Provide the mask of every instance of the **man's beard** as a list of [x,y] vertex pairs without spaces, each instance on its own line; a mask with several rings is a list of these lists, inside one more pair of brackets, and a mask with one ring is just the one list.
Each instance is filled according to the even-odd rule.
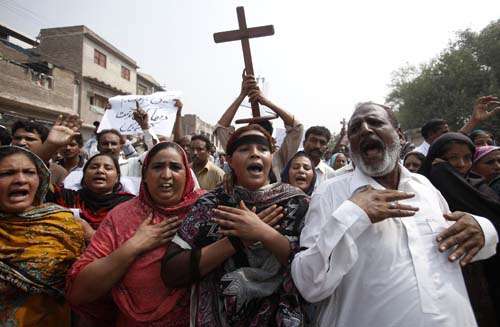
[[392,144],[387,145],[382,160],[374,164],[368,165],[363,161],[362,156],[358,153],[353,153],[350,149],[350,156],[352,160],[355,167],[360,169],[365,174],[372,177],[379,177],[384,176],[390,173],[395,167],[399,159],[401,147],[397,133],[394,133],[392,140]]

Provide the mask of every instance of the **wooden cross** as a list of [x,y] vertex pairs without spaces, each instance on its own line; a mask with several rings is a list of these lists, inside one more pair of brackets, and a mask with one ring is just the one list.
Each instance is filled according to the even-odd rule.
[[346,127],[347,123],[345,118],[343,118],[341,122],[340,122],[342,126],[342,131],[345,131],[346,129]]
[[[241,6],[236,8],[239,26],[239,30],[234,30],[216,33],[214,33],[214,42],[219,43],[240,40],[241,42],[245,66],[246,74],[254,75],[249,39],[260,37],[269,36],[274,34],[274,29],[273,25],[269,25],[257,27],[248,28],[246,22],[244,7]],[[274,118],[277,116],[265,117],[261,117],[258,103],[254,101],[251,103],[252,107],[252,116],[255,118],[261,118],[257,120],[265,120]],[[237,123],[250,122],[255,122],[255,119],[245,119],[237,122]]]

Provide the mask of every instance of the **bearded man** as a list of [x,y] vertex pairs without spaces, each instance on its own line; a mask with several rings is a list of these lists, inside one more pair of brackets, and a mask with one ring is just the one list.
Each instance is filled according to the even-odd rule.
[[486,259],[494,254],[498,237],[492,224],[487,219],[460,212],[450,212],[446,201],[425,177],[410,172],[397,162],[400,148],[398,124],[393,112],[389,108],[369,102],[357,106],[349,122],[348,135],[355,171],[334,178],[321,185],[314,193],[300,239],[302,251],[295,255],[292,265],[292,276],[297,287],[305,299],[311,302],[320,302],[315,326],[373,326],[438,327],[476,326],[460,268],[473,260]]

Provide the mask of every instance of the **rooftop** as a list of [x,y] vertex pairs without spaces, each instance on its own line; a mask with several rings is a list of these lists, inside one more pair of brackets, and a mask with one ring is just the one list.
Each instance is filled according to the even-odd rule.
[[43,38],[54,37],[58,37],[62,35],[73,35],[82,34],[117,56],[135,68],[138,68],[137,62],[114,46],[105,40],[96,33],[87,27],[83,25],[77,25],[75,26],[59,27],[53,28],[41,29],[40,33]]

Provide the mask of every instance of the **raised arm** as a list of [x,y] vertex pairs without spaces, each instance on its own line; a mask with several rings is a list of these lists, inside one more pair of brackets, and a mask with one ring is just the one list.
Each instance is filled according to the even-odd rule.
[[250,91],[253,90],[258,89],[257,84],[253,76],[245,75],[245,70],[242,75],[242,83],[240,93],[236,99],[231,104],[226,110],[220,119],[217,124],[223,127],[229,127],[236,114],[237,111],[243,101]]
[[70,143],[74,135],[78,134],[82,124],[82,122],[77,115],[60,115],[57,119],[50,131],[46,140],[39,149],[32,151],[47,163],[60,148],[65,146]]
[[[258,103],[267,107],[277,114],[283,121],[285,125],[293,127],[299,124],[295,119],[293,115],[273,103],[264,96],[259,88],[254,88],[249,91],[249,95],[250,101],[257,101]],[[252,78],[254,77],[248,74],[247,78]]]
[[[478,99],[475,104],[471,117],[459,131],[467,135],[473,131],[475,127],[484,121],[489,119],[496,114],[500,112],[500,103],[497,97],[493,96],[483,96]],[[492,107],[495,107],[489,111],[488,109]]]
[[175,119],[173,128],[174,142],[179,143],[183,137],[184,135],[182,129],[182,112],[183,104],[179,99],[175,99],[175,105],[177,108],[176,117]]

